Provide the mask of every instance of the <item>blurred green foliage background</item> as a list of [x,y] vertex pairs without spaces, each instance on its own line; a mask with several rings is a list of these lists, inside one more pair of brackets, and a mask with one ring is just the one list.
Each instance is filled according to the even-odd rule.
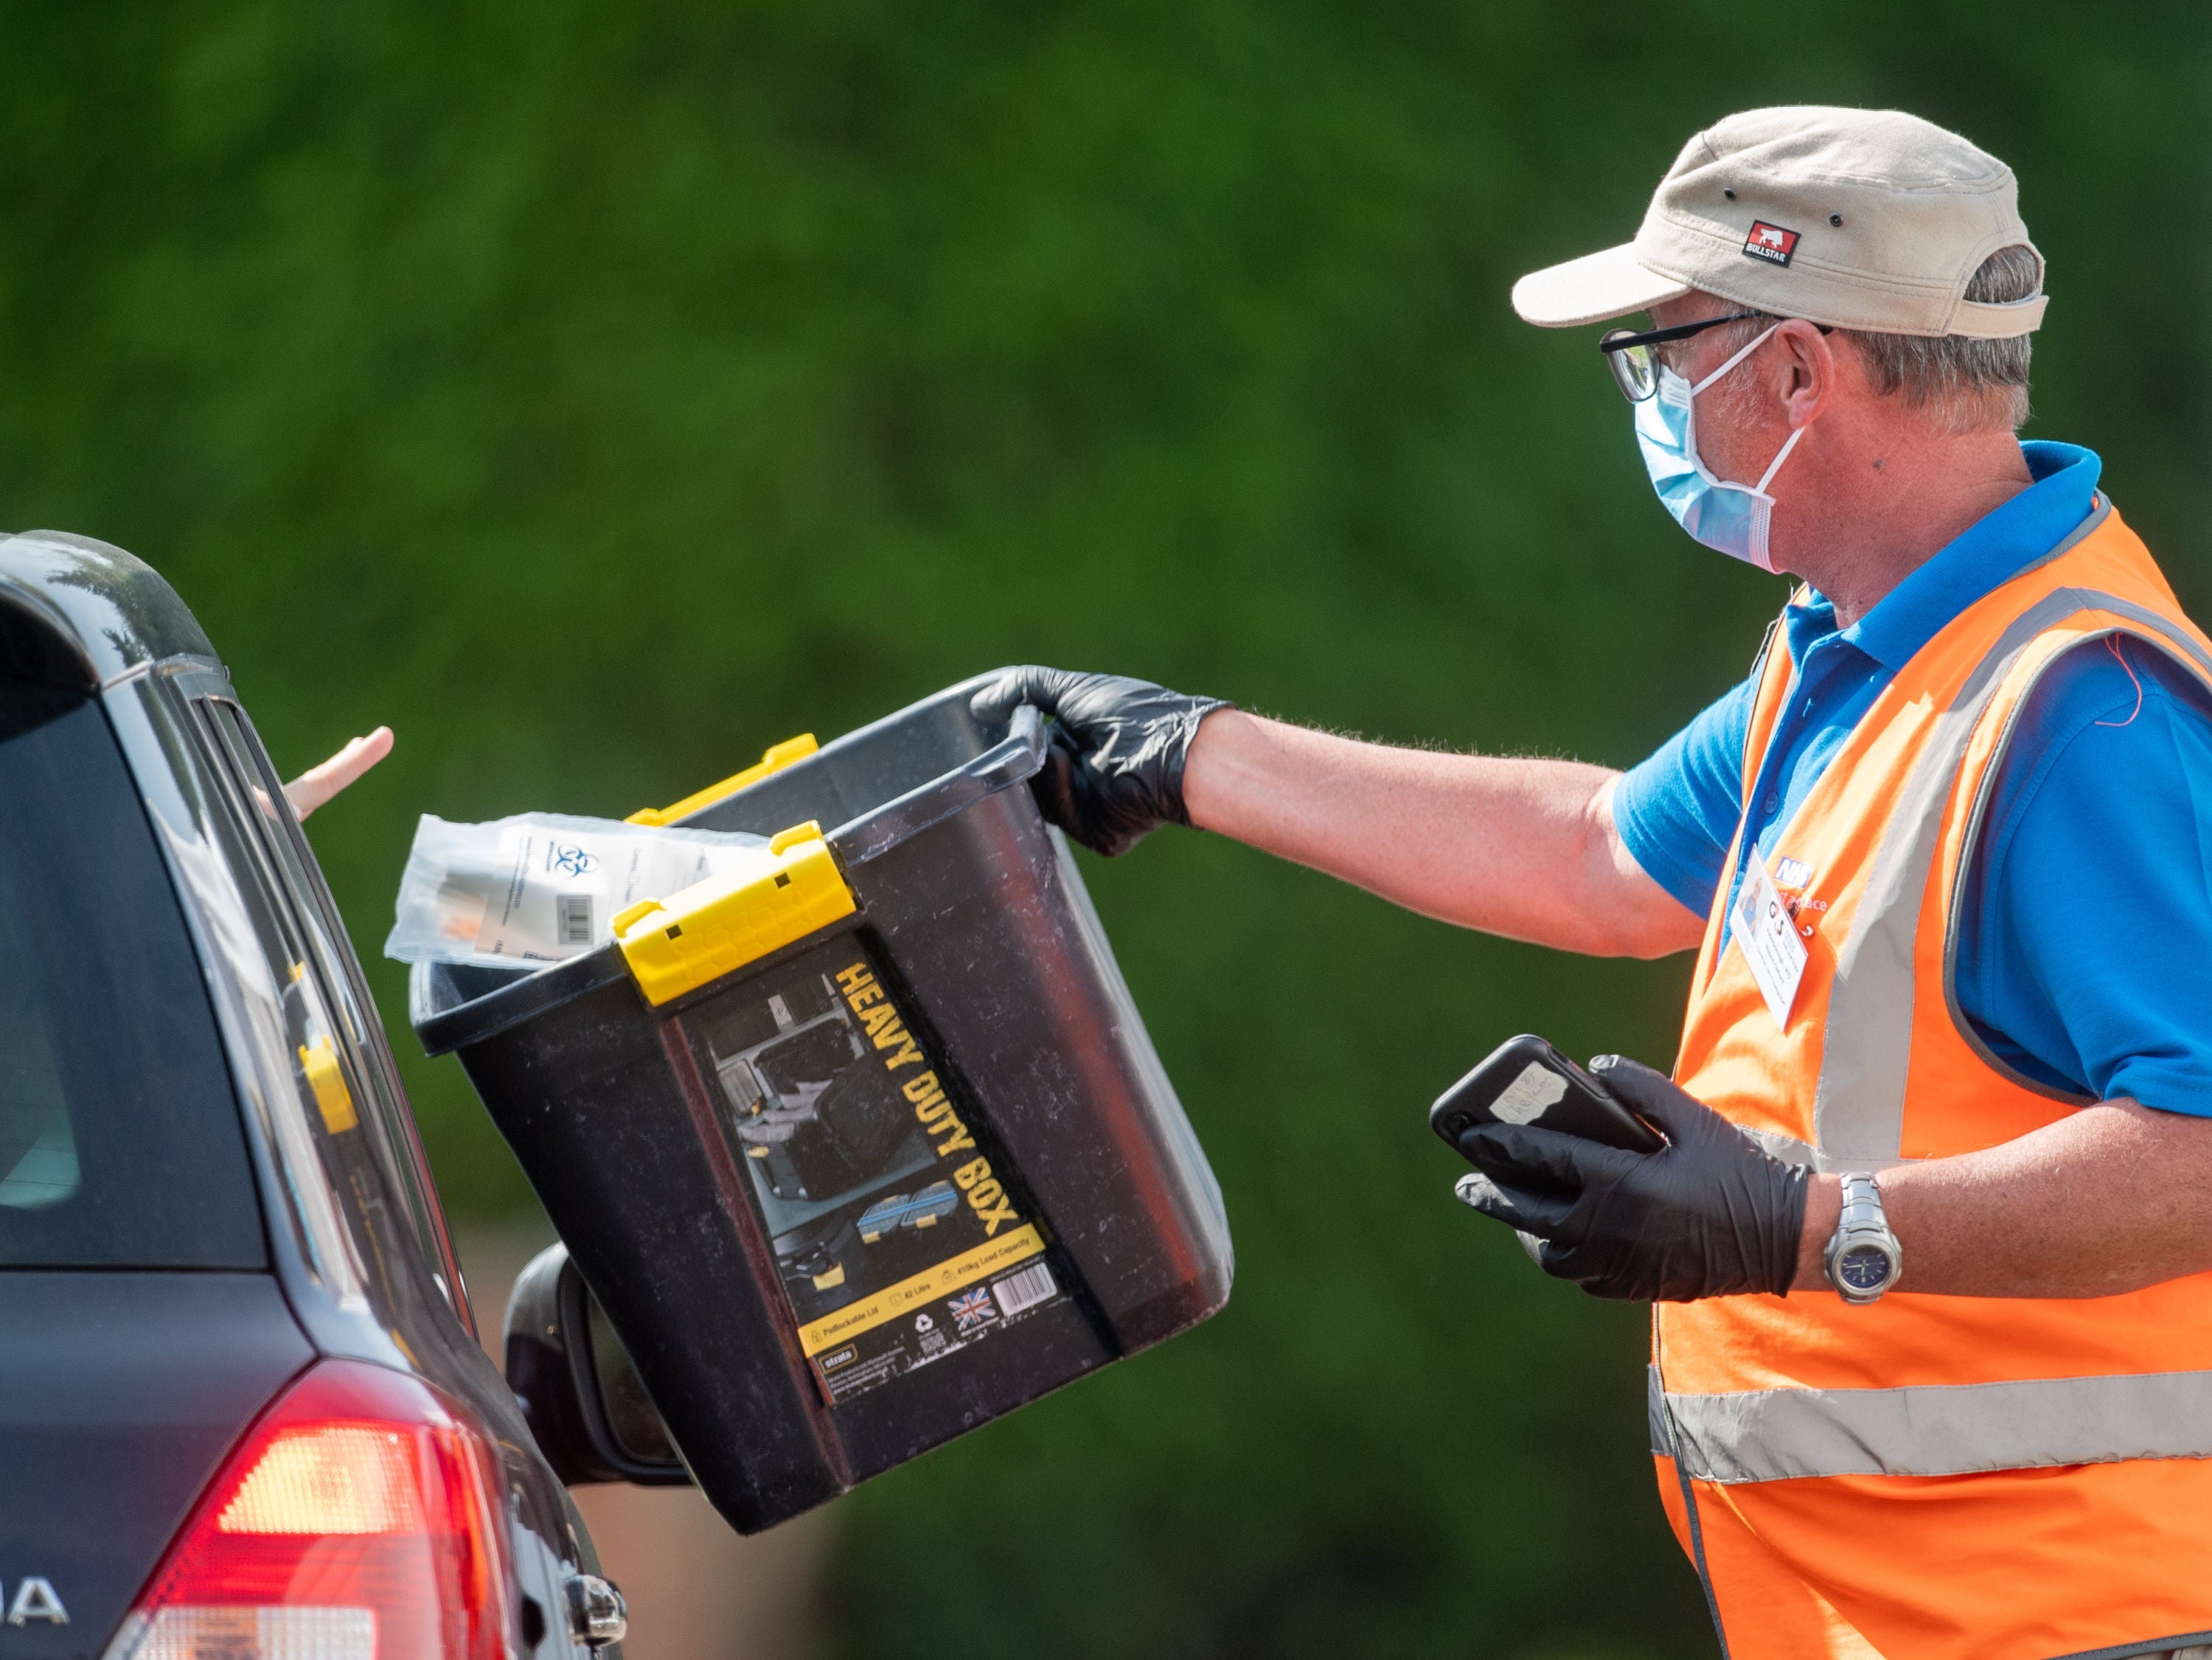
[[[283,766],[299,768],[381,720],[398,730],[397,755],[312,827],[384,1000],[450,1205],[482,1217],[531,1203],[454,1063],[422,1062],[404,1030],[401,970],[376,958],[416,814],[477,819],[532,807],[615,815],[685,794],[799,729],[830,736],[981,668],[1026,658],[1132,672],[1383,739],[1634,761],[1744,670],[1781,587],[1689,544],[1649,498],[1623,408],[1584,338],[1522,329],[1504,300],[1520,271],[1625,238],[1681,141],[1731,108],[1795,100],[1901,106],[1960,128],[2014,163],[2054,292],[2031,431],[2100,448],[2112,493],[2206,612],[2208,18],[2201,4],[1443,5],[1426,0],[933,4],[216,0],[0,9],[0,523],[92,533],[152,560],[199,611]],[[1711,1651],[1701,1600],[1661,1522],[1642,1447],[1642,1317],[1540,1280],[1508,1236],[1461,1213],[1421,1112],[1441,1085],[1512,1031],[1667,1062],[1686,966],[1586,963],[1450,931],[1232,846],[1172,833],[1090,875],[1127,972],[1224,1186],[1242,1262],[1235,1302],[1207,1328],[889,1476],[847,1502],[832,1619],[854,1656],[1662,1656]]]

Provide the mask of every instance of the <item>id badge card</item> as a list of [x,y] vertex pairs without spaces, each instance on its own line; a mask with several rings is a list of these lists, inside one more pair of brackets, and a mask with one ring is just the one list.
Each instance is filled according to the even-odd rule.
[[1797,932],[1796,919],[1784,904],[1762,856],[1755,847],[1751,850],[1747,869],[1733,907],[1731,923],[1735,940],[1741,948],[1778,1030],[1786,1031],[1790,1015],[1809,955]]

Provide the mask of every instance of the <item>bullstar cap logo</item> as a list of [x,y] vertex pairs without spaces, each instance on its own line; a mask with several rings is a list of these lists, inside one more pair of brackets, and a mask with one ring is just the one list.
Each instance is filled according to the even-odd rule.
[[1743,249],[1747,256],[1785,267],[1790,264],[1801,233],[1762,221],[1754,221],[1749,230]]

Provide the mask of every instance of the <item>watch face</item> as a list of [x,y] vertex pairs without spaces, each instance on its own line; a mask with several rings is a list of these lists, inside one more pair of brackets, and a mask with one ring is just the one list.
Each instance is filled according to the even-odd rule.
[[1845,1250],[1838,1259],[1837,1275],[1841,1283],[1856,1290],[1870,1292],[1881,1289],[1891,1272],[1891,1259],[1886,1250],[1875,1245],[1859,1245]]

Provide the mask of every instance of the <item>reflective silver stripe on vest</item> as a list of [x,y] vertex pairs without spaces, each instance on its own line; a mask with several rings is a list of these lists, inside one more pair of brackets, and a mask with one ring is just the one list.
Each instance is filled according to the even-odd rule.
[[1866,1159],[1853,1163],[1832,1155],[1822,1155],[1804,1142],[1774,1131],[1738,1125],[1739,1129],[1771,1154],[1786,1163],[1826,1171],[1864,1170],[1877,1173],[1916,1161],[1905,1158]]
[[[2082,645],[2124,633],[2154,649],[2166,645],[2179,667],[2197,667],[2200,672],[2212,676],[2212,659],[2191,638],[2175,634],[2164,618],[2136,604],[2106,596],[2105,608],[2156,630],[2156,637],[2146,639],[2142,633],[2115,627],[2098,629],[2045,662],[2021,691],[1996,741],[1995,754],[1978,781],[1966,827],[1963,845],[1972,849],[1979,844],[2001,769],[2000,761],[2043,676]],[[1961,880],[1953,884],[1944,945],[1944,994],[1955,1031],[1985,1064],[2018,1087],[2074,1107],[2090,1104],[2097,1099],[2094,1094],[2055,1088],[2020,1071],[1992,1050],[1966,1015],[1959,1000],[1955,969],[1970,885]]]
[[1805,1142],[1775,1131],[1737,1126],[1745,1134],[1773,1156],[1785,1163],[1800,1166],[1814,1166],[1817,1156],[1814,1149]]
[[2103,610],[2127,617],[2212,675],[2212,656],[2159,614],[2113,595],[2069,587],[2053,591],[2014,621],[1968,676],[1950,706],[1936,718],[1935,732],[1908,779],[1881,836],[1852,930],[1837,955],[1814,1106],[1815,1167],[1826,1171],[1887,1168],[1899,1162],[1915,997],[1915,953],[1922,907],[1938,850],[1943,812],[1976,730],[2017,659],[2039,634],[2087,610]]
[[1662,1393],[1656,1367],[1649,1374],[1653,1452],[1674,1457],[1693,1479],[1724,1484],[1860,1475],[1934,1476],[2142,1459],[2212,1458],[2212,1372],[2187,1372],[1863,1390],[1784,1389],[1719,1394]]

